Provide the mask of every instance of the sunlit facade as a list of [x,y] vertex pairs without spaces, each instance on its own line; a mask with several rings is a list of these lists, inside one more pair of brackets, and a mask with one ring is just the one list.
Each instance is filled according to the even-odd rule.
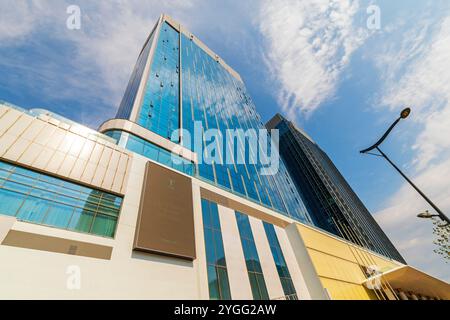
[[[293,182],[286,170],[284,163],[280,160],[278,172],[274,175],[261,175],[262,162],[258,160],[255,164],[237,162],[237,157],[241,155],[247,159],[252,156],[257,159],[259,151],[253,149],[240,137],[231,139],[226,129],[257,130],[265,128],[260,118],[240,76],[194,37],[168,21],[164,21],[155,28],[142,50],[116,117],[133,121],[142,127],[162,137],[193,151],[195,143],[195,122],[201,125],[200,130],[218,129],[222,138],[229,138],[220,147],[220,163],[199,163],[183,172],[188,173],[264,206],[278,211],[301,222],[311,222]],[[136,147],[135,136],[128,134],[123,141],[127,148],[149,157],[150,152],[140,147]],[[190,133],[189,138],[173,132],[178,129],[183,129]],[[232,163],[226,163],[226,157],[233,152],[234,156]],[[113,132],[107,130],[106,135],[117,135],[117,130]],[[202,135],[203,149],[208,146]],[[139,84],[142,88],[141,97],[138,97]],[[272,151],[269,138],[268,154]],[[149,69],[145,73],[145,64]]]
[[[263,129],[262,123],[239,75],[186,29],[166,15],[162,15],[140,53],[116,117],[107,121],[96,131],[46,110],[28,110],[0,101],[0,299],[158,299],[217,300],[395,299],[413,296],[430,299],[448,299],[448,284],[412,269],[400,262],[344,240],[315,227],[282,160],[276,175],[261,175],[263,165],[233,162],[205,164],[189,137],[194,139],[196,127],[201,124],[201,142],[208,129],[215,128],[223,135],[227,129]],[[371,276],[367,271],[375,265],[380,265],[380,276],[389,276],[393,285],[370,286]],[[235,151],[252,154],[254,150],[238,140]],[[404,271],[407,275],[422,274],[420,282],[404,281]],[[233,145],[226,143],[220,153]]]

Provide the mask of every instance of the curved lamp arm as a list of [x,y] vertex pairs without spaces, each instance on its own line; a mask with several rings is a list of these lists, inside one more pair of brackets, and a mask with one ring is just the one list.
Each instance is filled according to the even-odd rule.
[[375,144],[368,148],[360,151],[360,153],[366,153],[372,150],[377,148],[387,137],[400,120],[405,119],[410,115],[411,111],[411,109],[409,108],[405,108],[400,114],[399,118],[394,121],[394,122],[383,135]]
[[360,153],[366,153],[376,148],[383,142],[393,129],[398,123],[402,118],[400,116],[389,128],[379,140],[372,146],[366,149],[360,151]]

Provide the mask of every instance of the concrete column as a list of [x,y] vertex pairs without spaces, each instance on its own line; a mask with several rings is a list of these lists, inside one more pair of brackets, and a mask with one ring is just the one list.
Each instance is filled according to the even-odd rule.
[[261,267],[263,272],[268,292],[270,299],[278,299],[285,296],[273,257],[271,251],[267,237],[264,230],[263,223],[255,218],[249,216],[250,223],[254,238],[257,250],[260,260]]
[[234,210],[218,205],[219,216],[221,225],[224,249],[228,273],[231,295],[234,300],[252,300],[253,296],[247,269],[238,227]]
[[207,266],[205,246],[202,212],[201,199],[201,193],[199,185],[195,183],[192,184],[194,216],[195,238],[197,259],[193,261],[194,267],[197,271],[198,297],[202,300],[209,300],[209,288],[207,272]]
[[280,227],[275,226],[275,229],[286,263],[289,271],[293,282],[294,288],[296,289],[297,295],[300,300],[311,300],[312,298],[310,294],[303,275],[299,265],[297,262],[296,256],[292,246],[291,245],[285,230]]
[[307,249],[305,244],[294,222],[285,229],[289,241],[292,247],[296,260],[301,271],[304,279],[305,285],[308,289],[311,299],[316,300],[329,300],[331,297],[322,285],[316,270]]

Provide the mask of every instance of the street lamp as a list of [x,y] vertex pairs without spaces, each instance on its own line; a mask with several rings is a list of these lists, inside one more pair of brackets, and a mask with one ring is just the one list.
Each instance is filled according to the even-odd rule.
[[[450,224],[450,220],[430,199],[409,179],[390,159],[379,147],[382,143],[387,137],[393,129],[402,119],[406,119],[411,113],[411,109],[406,107],[400,114],[400,115],[388,129],[384,134],[375,144],[368,148],[359,152],[365,154],[369,154],[384,157],[400,174],[404,178],[435,210],[438,214],[436,215],[442,220]],[[433,215],[429,214],[420,214],[419,216],[422,218],[429,218]],[[373,150],[378,150],[379,154],[370,153]]]
[[[418,214],[417,217],[420,218],[427,219],[431,219],[435,217],[440,217],[440,215],[438,214],[431,214],[427,209],[426,211]],[[443,228],[448,226],[450,225],[448,222],[442,225],[436,225],[439,227]]]
[[428,210],[424,212],[418,214],[417,217],[421,218],[428,219],[435,217],[439,217],[439,215],[435,214],[431,214]]

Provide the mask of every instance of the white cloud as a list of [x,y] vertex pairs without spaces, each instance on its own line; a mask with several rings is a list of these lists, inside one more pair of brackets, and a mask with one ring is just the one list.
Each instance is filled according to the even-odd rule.
[[35,14],[34,16],[33,11],[34,2],[19,1],[11,0],[4,0],[1,5],[0,16],[0,41],[7,41],[13,39],[18,39],[31,32],[32,28],[36,21]]
[[[404,125],[409,125],[409,132],[417,132],[412,150],[413,160],[410,165],[414,182],[445,212],[450,212],[450,149],[450,74],[446,69],[450,64],[450,16],[439,19],[422,21],[414,28],[405,34],[401,43],[389,43],[377,63],[383,77],[384,87],[380,104],[391,110],[398,110],[405,106],[412,106],[413,114]],[[450,281],[450,275],[448,267],[439,256],[433,253],[433,244],[432,225],[428,222],[414,217],[420,212],[433,209],[406,183],[399,191],[390,198],[386,204],[387,208],[376,215],[377,219],[400,249],[409,262]]]
[[[95,127],[107,116],[113,116],[119,104],[138,54],[145,40],[161,13],[168,13],[181,20],[185,19],[185,11],[192,7],[194,1],[172,1],[165,3],[155,0],[143,2],[135,0],[125,1],[94,1],[81,0],[76,3],[81,8],[81,30],[70,30],[66,28],[67,6],[74,3],[68,0],[55,2],[35,0],[23,1],[4,0],[0,4],[0,48],[14,48],[14,56],[3,56],[0,65],[23,72],[22,86],[27,85],[26,89],[36,90],[35,94],[51,98],[54,107],[64,111],[64,107],[58,103],[67,100],[85,102],[93,101],[91,110],[80,110],[80,118],[73,119]],[[39,63],[30,53],[20,52],[20,48],[31,45],[39,55]],[[65,55],[58,55],[58,45]],[[71,54],[67,54],[67,48],[71,48]],[[111,106],[105,111],[105,105]],[[49,39],[53,44],[48,44]]]
[[262,5],[260,12],[259,23],[260,30],[267,39],[267,54],[266,61],[274,76],[281,88],[278,100],[285,112],[291,117],[297,116],[299,111],[311,112],[315,110],[320,104],[333,96],[341,74],[343,70],[348,64],[352,54],[365,40],[369,36],[368,29],[355,27],[354,18],[359,9],[359,2],[350,0],[339,1],[329,0],[309,0],[305,1],[287,0],[279,1],[265,1]]

